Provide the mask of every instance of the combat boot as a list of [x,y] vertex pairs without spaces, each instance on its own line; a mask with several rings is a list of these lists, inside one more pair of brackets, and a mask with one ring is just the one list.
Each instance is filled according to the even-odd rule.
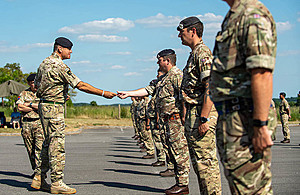
[[282,143],[290,143],[290,139],[285,139],[280,142]]
[[74,194],[76,193],[76,189],[74,188],[72,188],[68,186],[64,183],[62,182],[64,181],[60,180],[59,181],[52,183],[51,188],[51,194]]
[[174,177],[175,175],[175,173],[173,169],[166,169],[165,171],[161,171],[159,174],[161,175],[159,176],[166,177]]
[[35,189],[39,189],[47,191],[50,191],[50,187],[52,187],[46,182],[45,177],[46,176],[36,175],[35,175],[32,181],[31,187]]

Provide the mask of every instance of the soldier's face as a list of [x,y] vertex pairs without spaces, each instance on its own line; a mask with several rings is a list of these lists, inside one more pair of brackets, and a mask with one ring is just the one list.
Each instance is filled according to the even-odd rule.
[[188,31],[187,28],[183,28],[185,29],[180,30],[178,36],[180,39],[181,37],[182,45],[190,46],[192,35],[193,30],[192,32],[192,30]]
[[166,73],[168,61],[166,59],[165,61],[163,57],[160,57],[157,62],[158,66],[159,64],[159,68],[162,72]]
[[63,48],[63,46],[61,52],[62,60],[66,59],[70,59],[71,57],[72,50],[67,48]]
[[28,84],[30,88],[33,92],[36,92],[37,91],[34,84],[34,81],[29,81]]

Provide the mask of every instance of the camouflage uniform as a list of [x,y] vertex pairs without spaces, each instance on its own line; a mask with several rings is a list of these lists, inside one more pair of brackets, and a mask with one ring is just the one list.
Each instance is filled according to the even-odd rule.
[[134,129],[135,135],[138,136],[138,130],[135,116],[136,114],[135,115],[136,111],[137,101],[134,99],[131,105],[130,109],[131,117]]
[[269,117],[271,118],[269,122],[271,124],[269,124],[271,129],[273,129],[273,131],[271,137],[273,141],[276,140],[276,134],[277,118],[277,114],[275,106],[275,102],[272,100],[271,99],[271,104],[270,108],[271,108],[269,111]]
[[175,66],[174,66],[165,75],[160,82],[155,85],[150,85],[145,88],[148,94],[152,95],[155,93],[157,97],[156,100],[156,104],[159,114],[159,116],[162,121],[162,125],[161,127],[165,134],[166,138],[166,142],[169,148],[168,149],[169,155],[174,166],[176,182],[179,186],[188,185],[189,181],[189,172],[190,168],[188,148],[186,139],[184,135],[184,128],[181,123],[181,118],[180,120],[179,114],[181,110],[180,93],[180,89],[182,78],[182,71]]
[[148,96],[144,99],[142,99],[137,107],[138,124],[140,133],[140,137],[144,144],[148,155],[152,155],[155,153],[154,148],[154,146],[152,138],[151,131],[146,129],[146,118],[147,120],[146,111],[148,106],[149,100]]
[[52,183],[62,180],[64,175],[63,172],[65,165],[65,134],[64,109],[63,105],[67,97],[68,87],[69,83],[74,89],[80,81],[80,79],[72,73],[69,67],[65,64],[63,62],[59,55],[54,52],[51,56],[47,57],[39,66],[35,80],[35,85],[37,88],[37,97],[41,98],[39,106],[39,113],[43,128],[45,137],[45,143],[48,148],[50,161],[51,179]]
[[204,99],[205,87],[201,81],[209,76],[212,62],[212,55],[210,50],[201,40],[195,47],[192,52],[191,52],[186,65],[183,71],[183,78],[181,88],[183,98],[186,106],[185,129],[185,134],[187,138],[191,160],[195,172],[198,178],[198,182],[200,190],[200,194],[222,194],[219,164],[216,154],[216,144],[215,131],[218,114],[214,106],[212,108],[208,117],[210,119],[207,123],[209,126],[209,130],[202,136],[199,135],[199,129],[201,112]]
[[290,140],[290,132],[289,128],[288,123],[289,116],[287,112],[287,109],[289,109],[289,105],[286,99],[282,99],[284,100],[281,100],[279,108],[280,117],[282,126],[282,130],[284,137],[284,139],[286,139]]
[[[214,52],[214,58],[211,75],[210,91],[219,115],[216,133],[218,150],[223,164],[226,176],[233,194],[272,194],[270,165],[271,163],[271,151],[270,147],[264,150],[263,154],[254,153],[252,142],[253,132],[253,107],[251,89],[251,74],[249,69],[258,68],[264,68],[273,71],[275,66],[275,62],[277,38],[275,23],[271,14],[261,2],[254,0],[236,0],[222,23],[222,30],[217,34]],[[268,126],[271,135],[273,130]],[[269,116],[269,125],[272,123]]]
[[[40,121],[39,116],[36,110],[31,111],[26,113],[22,111],[22,129],[21,134],[23,138],[25,146],[27,150],[32,168],[37,176],[47,172],[49,168],[49,163],[48,152],[47,148],[43,147],[44,137],[42,126]],[[18,100],[15,104],[36,103],[40,100],[36,97],[36,93],[29,88],[20,93]]]
[[156,154],[158,162],[159,161],[164,161],[166,160],[166,156],[164,150],[161,138],[160,130],[156,127],[158,127],[157,115],[155,103],[156,100],[155,95],[150,99],[150,100],[148,104],[147,117],[149,120],[150,118],[150,129],[152,133],[152,136],[156,150]]

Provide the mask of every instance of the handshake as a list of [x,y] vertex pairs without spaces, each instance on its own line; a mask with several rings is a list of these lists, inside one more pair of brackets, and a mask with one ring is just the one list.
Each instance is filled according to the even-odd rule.
[[108,91],[104,91],[103,89],[102,96],[108,99],[111,99],[115,97],[116,96],[117,96],[121,99],[124,99],[130,96],[131,96],[130,91],[117,91],[117,94],[113,92]]

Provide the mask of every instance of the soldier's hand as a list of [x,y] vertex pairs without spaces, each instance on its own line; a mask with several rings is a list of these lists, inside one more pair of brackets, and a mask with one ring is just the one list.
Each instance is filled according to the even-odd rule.
[[120,99],[124,99],[130,96],[129,95],[126,91],[117,91],[118,94],[117,95]]
[[261,127],[253,127],[254,129],[254,134],[252,139],[252,143],[254,148],[255,153],[262,153],[264,149],[273,145],[273,140],[272,142],[271,136],[268,130],[268,128],[267,126],[263,126]]
[[104,91],[103,97],[108,98],[106,99],[111,99],[117,95],[118,94],[108,91]]
[[181,116],[181,122],[184,127],[185,124],[185,117]]
[[146,130],[150,130],[150,125],[146,125]]
[[200,123],[199,128],[198,126],[198,130],[201,137],[202,136],[208,131],[209,127],[210,126],[206,123]]

